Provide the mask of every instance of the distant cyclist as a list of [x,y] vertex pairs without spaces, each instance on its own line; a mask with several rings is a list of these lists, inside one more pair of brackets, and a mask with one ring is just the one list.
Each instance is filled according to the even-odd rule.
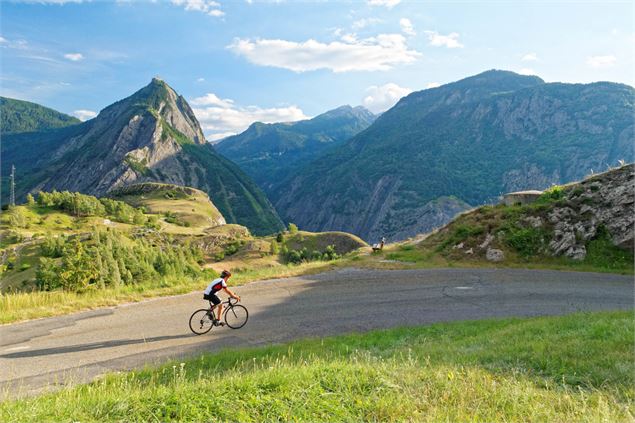
[[221,326],[224,324],[219,320],[221,320],[223,309],[220,298],[216,295],[219,291],[223,290],[231,297],[240,302],[240,297],[230,290],[227,285],[227,280],[231,277],[231,273],[227,270],[223,270],[220,275],[220,277],[212,281],[207,287],[204,292],[204,299],[214,303],[212,310],[218,306],[217,318],[214,322],[215,326]]

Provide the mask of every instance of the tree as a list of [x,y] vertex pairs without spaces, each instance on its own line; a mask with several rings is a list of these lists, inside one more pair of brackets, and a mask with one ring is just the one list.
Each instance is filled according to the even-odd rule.
[[288,228],[290,234],[293,235],[298,233],[298,229],[297,225],[293,223],[289,223]]
[[270,253],[271,255],[275,255],[279,254],[280,250],[279,245],[277,241],[273,240],[270,245]]
[[30,193],[28,193],[26,197],[27,203],[27,205],[31,207],[35,205],[35,200],[32,194]]

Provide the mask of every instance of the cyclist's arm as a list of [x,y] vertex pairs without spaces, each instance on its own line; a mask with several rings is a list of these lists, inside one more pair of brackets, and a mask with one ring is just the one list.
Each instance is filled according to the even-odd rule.
[[240,301],[240,297],[234,293],[228,288],[223,288],[225,292],[226,292],[233,298],[239,301]]

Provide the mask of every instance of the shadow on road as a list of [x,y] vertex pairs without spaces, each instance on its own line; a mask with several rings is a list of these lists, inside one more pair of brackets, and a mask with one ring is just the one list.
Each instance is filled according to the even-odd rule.
[[50,348],[26,351],[23,351],[0,355],[0,358],[18,358],[33,357],[47,355],[68,353],[108,348],[126,345],[157,342],[161,341],[184,338],[188,338],[198,336],[193,334],[182,334],[180,335],[163,336],[135,339],[124,339],[74,345],[62,347]]

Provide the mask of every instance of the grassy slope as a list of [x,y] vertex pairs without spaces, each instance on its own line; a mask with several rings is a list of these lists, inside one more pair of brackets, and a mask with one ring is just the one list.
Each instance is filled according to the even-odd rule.
[[632,346],[635,341],[632,313],[613,312],[551,317],[463,322],[387,330],[316,340],[297,341],[286,345],[227,351],[184,362],[122,375],[112,375],[91,384],[26,400],[0,403],[1,421],[174,421],[258,421],[289,420],[314,421],[553,421],[632,421],[635,413],[634,366]]
[[202,233],[211,226],[216,226],[216,221],[221,218],[221,214],[209,198],[207,194],[200,190],[167,184],[146,183],[137,186],[147,188],[142,192],[135,192],[134,187],[126,187],[121,195],[114,195],[115,199],[125,202],[135,207],[144,207],[150,214],[164,214],[168,212],[173,213],[181,224],[166,229],[170,233],[178,233],[197,234]]

